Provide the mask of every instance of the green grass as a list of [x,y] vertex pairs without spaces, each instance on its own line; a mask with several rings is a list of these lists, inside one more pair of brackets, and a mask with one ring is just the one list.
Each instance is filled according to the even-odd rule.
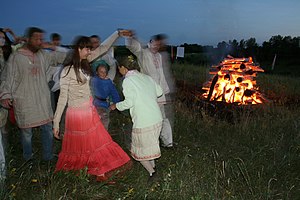
[[[139,163],[134,162],[132,169],[125,174],[123,178],[117,179],[117,185],[109,185],[97,182],[83,171],[78,175],[71,173],[53,173],[55,163],[43,163],[40,159],[41,150],[38,130],[34,136],[34,145],[36,161],[31,165],[22,163],[22,153],[17,129],[11,125],[9,140],[10,145],[7,152],[8,176],[0,195],[0,199],[125,199],[188,199],[192,200],[237,199],[299,199],[300,195],[300,107],[298,103],[300,90],[298,86],[300,81],[296,78],[266,74],[259,74],[257,82],[262,92],[270,99],[270,103],[243,109],[230,109],[231,116],[230,120],[212,114],[204,107],[181,101],[183,93],[179,89],[175,105],[175,124],[173,136],[178,145],[173,149],[162,149],[162,157],[157,160],[157,168],[161,178],[158,184],[147,185],[147,173]],[[110,132],[115,140],[128,152],[130,119],[127,113],[112,112]],[[188,84],[200,86],[208,79],[207,67],[200,67],[184,65],[174,65],[172,68],[177,80],[185,80]],[[55,141],[56,151],[59,152],[61,142]]]
[[298,77],[294,77],[286,76],[271,74],[259,74],[257,80],[257,85],[259,86],[260,90],[265,96],[271,100],[276,103],[276,105],[288,106],[288,108],[291,104],[291,107],[299,105],[300,101],[300,89],[299,84],[300,82]]
[[205,81],[209,79],[210,75],[208,74],[209,68],[207,67],[193,65],[185,64],[187,63],[182,64],[176,63],[172,65],[172,71],[174,75],[177,80],[183,80],[187,82],[195,85],[204,83]]

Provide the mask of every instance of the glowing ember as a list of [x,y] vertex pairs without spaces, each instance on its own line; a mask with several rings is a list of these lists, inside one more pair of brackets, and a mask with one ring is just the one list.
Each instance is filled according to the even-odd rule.
[[217,66],[211,66],[210,74],[214,75],[212,79],[205,83],[202,89],[207,91],[201,96],[210,101],[220,101],[230,103],[237,103],[240,105],[257,104],[261,103],[265,100],[262,96],[258,91],[258,87],[256,87],[256,80],[255,80],[257,72],[264,72],[264,70],[257,65],[254,64],[251,57],[247,58],[226,58]]

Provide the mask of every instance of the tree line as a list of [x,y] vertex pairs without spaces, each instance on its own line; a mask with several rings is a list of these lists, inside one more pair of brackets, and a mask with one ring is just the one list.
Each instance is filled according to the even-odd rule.
[[[266,72],[272,69],[272,73],[300,76],[300,54],[300,36],[296,37],[276,35],[271,37],[268,41],[264,41],[260,46],[257,42],[255,38],[250,38],[246,40],[243,39],[238,42],[236,39],[232,40],[219,42],[216,47],[208,45],[190,44],[185,43],[179,46],[185,48],[185,54],[183,59],[176,59],[176,46],[168,45],[167,50],[170,54],[170,59],[174,62],[178,62],[190,64],[197,66],[209,66],[217,64],[221,61],[228,55],[239,58],[244,57],[252,57],[254,62],[262,67]],[[124,45],[115,47],[115,54],[117,58],[130,55],[130,52]],[[272,67],[273,61],[276,56],[276,64],[275,71]]]
[[211,62],[215,61],[220,60],[228,55],[235,57],[251,57],[257,62],[264,62],[269,61],[273,59],[275,55],[279,56],[281,60],[285,60],[286,61],[291,59],[295,62],[300,63],[300,57],[299,59],[300,51],[300,37],[296,37],[276,35],[271,37],[268,41],[263,42],[262,45],[258,45],[255,38],[251,38],[247,40],[242,39],[238,42],[237,40],[230,40],[227,42],[223,41],[218,43],[217,47],[209,46],[204,46],[196,44],[189,44],[185,43],[180,47],[185,47],[185,52],[188,56],[188,54],[203,54],[211,58]]

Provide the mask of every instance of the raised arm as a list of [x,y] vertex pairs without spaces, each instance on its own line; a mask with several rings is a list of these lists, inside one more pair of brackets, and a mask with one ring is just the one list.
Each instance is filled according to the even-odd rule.
[[88,57],[88,61],[91,62],[92,62],[108,52],[109,50],[117,39],[121,36],[122,37],[127,36],[131,33],[130,32],[129,30],[120,30],[116,31],[105,40],[103,41],[99,47],[95,49],[93,54]]
[[12,30],[13,29],[8,28],[4,28],[3,31],[10,34],[13,38],[14,40],[14,44],[19,44],[20,42],[24,42],[25,40],[25,38],[17,36]]
[[127,37],[125,40],[125,44],[128,49],[135,55],[138,56],[142,50],[141,43],[134,37]]

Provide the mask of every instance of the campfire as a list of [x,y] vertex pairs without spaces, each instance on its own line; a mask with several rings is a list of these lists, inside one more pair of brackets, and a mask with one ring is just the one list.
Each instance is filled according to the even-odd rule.
[[205,92],[202,97],[209,101],[219,101],[229,103],[234,103],[240,105],[261,104],[266,100],[259,91],[256,85],[256,76],[258,72],[263,72],[265,71],[253,62],[251,57],[247,58],[234,58],[230,57],[224,59],[220,64],[216,66],[212,66],[209,73],[213,75],[211,79],[205,83],[202,88]]

